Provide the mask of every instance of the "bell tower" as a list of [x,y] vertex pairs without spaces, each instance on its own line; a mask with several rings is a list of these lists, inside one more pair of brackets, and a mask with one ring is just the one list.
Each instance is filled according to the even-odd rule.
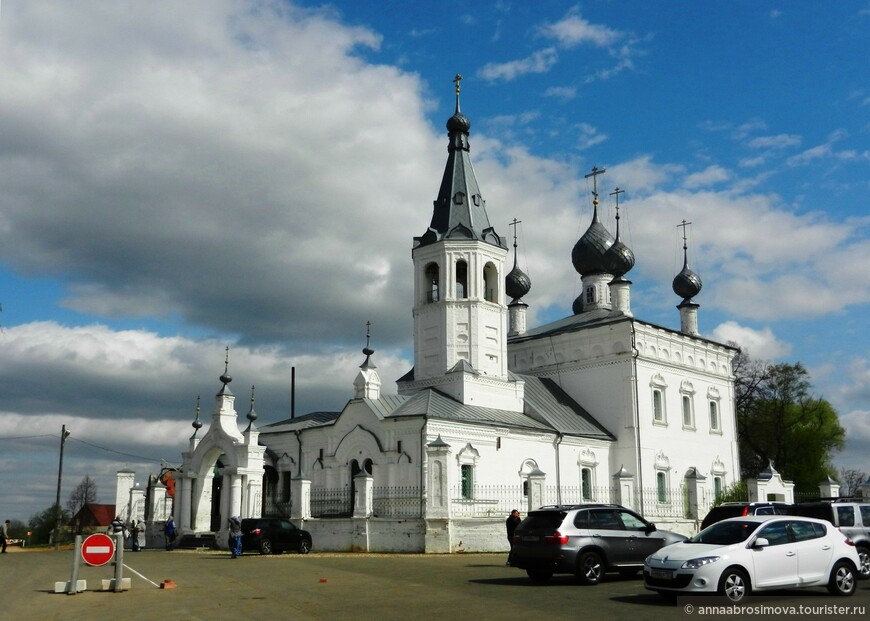
[[399,381],[399,394],[411,394],[422,388],[437,388],[464,403],[517,411],[522,411],[522,383],[509,379],[507,364],[507,308],[505,298],[505,268],[508,251],[506,240],[497,234],[490,223],[472,165],[468,140],[470,121],[460,111],[460,76],[454,78],[456,103],[454,115],[447,121],[448,138],[448,159],[429,227],[422,236],[414,238],[412,257],[414,265],[414,370]]

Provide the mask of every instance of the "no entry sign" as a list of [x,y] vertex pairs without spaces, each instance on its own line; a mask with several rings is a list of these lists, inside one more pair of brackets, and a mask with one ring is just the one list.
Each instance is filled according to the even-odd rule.
[[81,556],[85,563],[92,566],[101,566],[106,564],[113,558],[115,550],[115,544],[111,537],[105,534],[99,533],[88,536],[82,544],[81,551]]

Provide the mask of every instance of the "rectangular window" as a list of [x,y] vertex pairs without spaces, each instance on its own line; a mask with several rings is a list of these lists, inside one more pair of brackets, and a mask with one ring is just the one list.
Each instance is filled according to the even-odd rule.
[[836,508],[837,510],[838,527],[851,527],[855,525],[855,512],[853,506],[840,506]]
[[682,405],[683,427],[689,428],[693,428],[694,426],[691,397],[688,395],[682,395]]
[[581,492],[583,501],[592,499],[592,473],[590,468],[581,468]]
[[667,485],[666,474],[660,471],[656,474],[657,492],[657,501],[662,504],[667,503]]
[[716,476],[713,480],[714,492],[714,498],[718,499],[718,498],[722,493],[722,481],[721,477]]
[[463,464],[461,467],[461,494],[463,499],[469,499],[473,498],[473,466],[470,464]]
[[718,409],[718,405],[716,401],[709,401],[710,425],[711,431],[720,431],[720,425]]
[[664,411],[663,406],[662,391],[659,389],[653,389],[653,404],[654,422],[664,423]]

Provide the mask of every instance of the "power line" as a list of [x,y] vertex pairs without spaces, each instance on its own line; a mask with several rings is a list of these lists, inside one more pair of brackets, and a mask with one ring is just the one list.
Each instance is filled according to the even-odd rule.
[[115,450],[72,437],[69,439],[104,451],[128,457],[139,459],[147,462],[162,463],[162,460],[155,459],[152,457],[146,457]]

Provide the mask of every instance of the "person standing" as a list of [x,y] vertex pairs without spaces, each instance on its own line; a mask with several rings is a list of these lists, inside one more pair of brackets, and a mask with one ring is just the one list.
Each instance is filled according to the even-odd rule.
[[120,533],[125,536],[126,527],[123,521],[118,514],[112,521],[107,529],[107,533],[114,535]]
[[514,533],[517,527],[521,523],[521,518],[518,510],[513,509],[506,520],[506,525],[507,537],[509,542],[510,548],[508,559],[506,565],[511,565],[511,557],[513,549],[513,541]]
[[239,558],[242,554],[242,535],[241,522],[239,517],[234,516],[229,519],[229,543],[231,554],[231,558]]
[[176,530],[175,524],[172,516],[170,516],[167,521],[164,528],[165,540],[165,546],[167,551],[171,551],[173,549],[175,540],[177,535]]
[[2,536],[2,541],[0,541],[0,547],[2,547],[2,553],[6,553],[9,536],[10,520],[7,519],[2,526],[2,533],[0,533],[0,536]]
[[134,553],[140,551],[140,547],[139,536],[141,530],[140,523],[134,519],[131,523],[130,533],[131,535],[131,549]]

